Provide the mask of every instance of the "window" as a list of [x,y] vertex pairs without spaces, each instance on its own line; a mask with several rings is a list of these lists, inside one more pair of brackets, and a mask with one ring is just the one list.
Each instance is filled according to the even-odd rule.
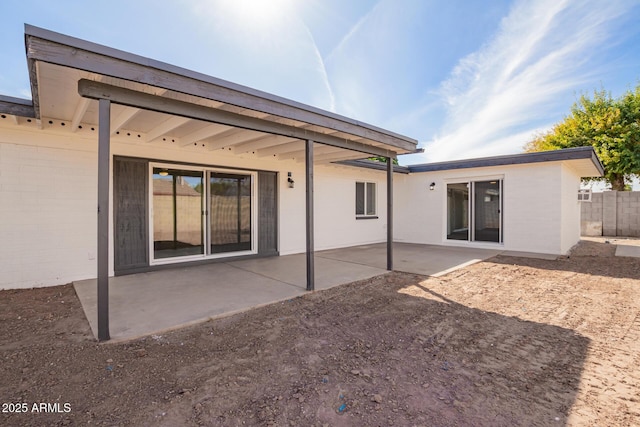
[[578,201],[587,202],[591,202],[592,200],[592,190],[590,189],[580,189],[578,193]]
[[376,184],[371,182],[356,182],[356,199],[355,203],[356,207],[356,217],[362,218],[367,217],[371,217],[376,218]]

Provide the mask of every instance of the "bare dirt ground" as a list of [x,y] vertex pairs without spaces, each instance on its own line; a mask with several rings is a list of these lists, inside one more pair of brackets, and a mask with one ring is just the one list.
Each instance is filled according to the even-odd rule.
[[[589,240],[581,244],[571,256],[555,261],[497,257],[436,279],[395,272],[169,333],[122,344],[95,344],[72,286],[0,292],[0,399],[2,403],[1,425],[149,425],[406,426],[640,426],[640,259],[612,257],[616,246]],[[48,403],[53,413],[35,410],[33,404]]]

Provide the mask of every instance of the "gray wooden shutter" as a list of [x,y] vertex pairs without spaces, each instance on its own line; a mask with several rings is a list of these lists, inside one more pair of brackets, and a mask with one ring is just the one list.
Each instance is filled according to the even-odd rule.
[[277,174],[274,172],[258,172],[258,253],[261,255],[278,255],[277,241],[278,235],[278,207]]
[[113,170],[114,200],[114,269],[116,273],[149,265],[148,244],[148,162],[142,159],[114,158]]

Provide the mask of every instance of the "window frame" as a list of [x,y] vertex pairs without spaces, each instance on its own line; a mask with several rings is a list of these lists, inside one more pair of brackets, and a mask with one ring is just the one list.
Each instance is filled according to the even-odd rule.
[[[443,180],[445,191],[443,191],[443,198],[442,213],[445,219],[442,223],[442,242],[448,244],[468,244],[478,246],[484,245],[491,246],[497,245],[504,246],[505,233],[504,222],[504,218],[505,201],[504,196],[506,177],[505,175],[479,175],[474,176],[455,178],[451,178]],[[475,197],[475,184],[487,181],[499,181],[499,195],[500,199],[499,214],[499,235],[498,242],[492,241],[480,240],[476,239]],[[451,184],[468,184],[469,196],[467,203],[468,209],[467,215],[468,221],[468,234],[466,239],[455,239],[449,238],[449,217],[448,186]]]
[[[377,213],[378,211],[377,205],[378,201],[378,189],[377,182],[373,181],[355,181],[355,213],[356,219],[377,219],[378,217]],[[363,185],[363,202],[362,200],[363,213],[358,213],[358,187],[359,183]],[[368,190],[369,186],[373,186],[373,212],[369,213],[367,212],[369,203]]]

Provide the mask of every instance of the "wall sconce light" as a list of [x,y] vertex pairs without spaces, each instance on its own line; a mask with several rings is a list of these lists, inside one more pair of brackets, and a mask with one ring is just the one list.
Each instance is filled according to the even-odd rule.
[[432,182],[429,187],[430,190],[433,191],[435,189],[436,183],[434,182]]
[[159,175],[165,177],[163,176],[168,176],[169,174],[168,170],[166,169],[164,169],[159,172]]
[[290,172],[288,172],[288,177],[287,181],[289,186],[289,188],[294,188],[294,180],[292,178],[292,173]]

